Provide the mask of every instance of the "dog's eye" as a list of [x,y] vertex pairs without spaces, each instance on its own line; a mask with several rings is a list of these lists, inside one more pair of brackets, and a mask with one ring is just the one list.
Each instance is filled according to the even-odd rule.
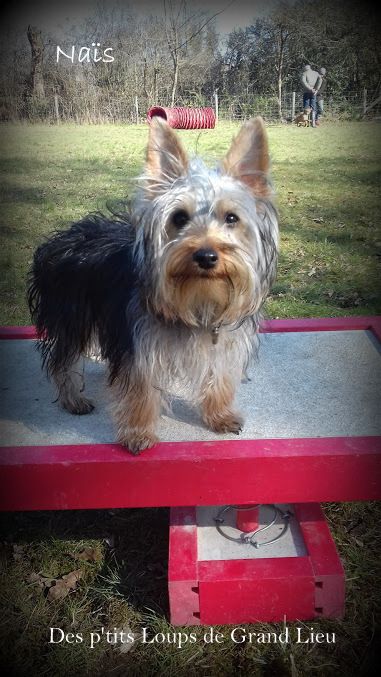
[[225,223],[228,225],[232,226],[236,223],[237,223],[239,219],[237,215],[233,213],[227,213],[225,216]]
[[189,222],[190,218],[188,213],[184,210],[177,210],[172,216],[172,221],[176,228],[180,228],[179,229],[183,227]]

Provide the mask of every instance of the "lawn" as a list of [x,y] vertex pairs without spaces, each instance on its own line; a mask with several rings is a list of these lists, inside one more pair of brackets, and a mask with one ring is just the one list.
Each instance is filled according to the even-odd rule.
[[[167,620],[166,572],[168,541],[168,515],[165,509],[6,514],[1,529],[2,594],[1,638],[4,665],[13,665],[9,674],[74,675],[187,675],[229,676],[235,674],[264,676],[345,675],[369,674],[381,608],[380,529],[381,510],[379,504],[326,504],[325,510],[347,572],[347,610],[344,620],[305,623],[316,631],[336,632],[337,644],[305,645],[205,644],[201,641],[203,629],[196,629],[198,641],[178,649],[173,644],[145,645],[137,641],[128,653],[101,642],[91,650],[88,643],[49,645],[48,628],[54,626],[83,636],[99,627],[124,629],[139,635],[144,625],[151,634],[173,631]],[[381,246],[380,217],[381,127],[377,122],[325,124],[315,130],[280,125],[269,128],[273,178],[281,224],[281,253],[277,280],[264,310],[269,317],[304,317],[375,314],[380,312],[380,278],[378,265]],[[1,324],[30,324],[25,298],[25,280],[35,247],[46,234],[96,209],[103,210],[132,194],[135,178],[143,164],[147,127],[116,125],[90,126],[2,125],[1,130],[2,235],[1,260]],[[225,152],[238,125],[222,122],[216,130],[180,132],[187,149],[213,163]],[[50,600],[47,581],[75,571],[80,578],[66,597]]]
[[[381,127],[378,123],[346,123],[311,129],[283,126],[269,128],[273,175],[281,219],[282,241],[278,278],[265,310],[270,317],[327,316],[376,313],[379,306],[377,255],[381,246],[379,223],[380,150]],[[4,324],[29,323],[25,300],[25,278],[35,246],[46,234],[106,205],[131,195],[134,179],[142,167],[147,131],[145,126],[76,126],[19,125],[3,126],[1,134],[2,218],[3,247],[1,253],[1,300],[0,321]],[[188,149],[214,162],[225,152],[237,126],[222,122],[216,131],[186,131],[179,133]]]

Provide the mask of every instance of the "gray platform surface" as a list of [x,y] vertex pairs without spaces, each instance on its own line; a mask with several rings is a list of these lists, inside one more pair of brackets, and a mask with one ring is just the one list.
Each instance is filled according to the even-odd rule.
[[[289,510],[291,514],[289,521],[289,527],[283,536],[273,543],[256,548],[248,543],[237,543],[226,538],[217,530],[214,519],[221,510],[221,506],[207,506],[197,507],[197,539],[198,561],[275,558],[280,557],[294,557],[305,556],[307,552],[298,522],[292,513],[292,506],[284,504],[277,506],[284,511]],[[223,533],[232,538],[239,538],[241,532],[235,528],[236,511],[232,509],[223,514],[224,522],[222,526]],[[283,530],[283,521],[278,517],[275,524],[264,532],[258,534],[255,539],[259,544],[263,544],[279,535]],[[264,505],[259,508],[259,527],[267,525],[273,520],[274,511],[270,506]]]
[[[274,333],[262,335],[259,355],[250,375],[252,381],[241,384],[237,397],[237,405],[246,418],[241,439],[347,436],[379,435],[381,431],[381,368],[380,349],[370,331],[351,331]],[[86,361],[86,395],[95,400],[96,410],[89,416],[74,416],[63,410],[55,402],[55,390],[41,371],[39,357],[33,340],[2,340],[0,344],[1,403],[0,418],[0,442],[1,446],[16,445],[110,443],[116,439],[110,413],[104,364]],[[205,428],[198,414],[184,401],[174,399],[171,413],[162,415],[158,428],[159,437],[163,441],[237,439],[236,435],[218,435]]]

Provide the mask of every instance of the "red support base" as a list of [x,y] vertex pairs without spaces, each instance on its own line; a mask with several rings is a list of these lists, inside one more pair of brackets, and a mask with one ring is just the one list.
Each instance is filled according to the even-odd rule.
[[197,561],[197,529],[195,508],[172,508],[171,513],[169,568],[169,590],[171,623],[175,625],[193,625],[204,624],[211,625],[266,622],[301,620],[310,620],[318,617],[335,618],[342,617],[344,610],[344,572],[328,527],[319,504],[299,504],[294,506],[294,512],[299,524],[307,552],[307,556],[257,559]]
[[254,505],[253,507],[247,506],[237,506],[236,521],[236,525],[239,530],[243,532],[248,533],[255,531],[258,527],[259,521],[259,505]]

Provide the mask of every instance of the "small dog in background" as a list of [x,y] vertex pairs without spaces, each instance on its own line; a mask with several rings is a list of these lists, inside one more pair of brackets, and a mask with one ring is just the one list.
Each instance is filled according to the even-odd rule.
[[311,108],[305,108],[302,112],[297,115],[294,120],[298,127],[302,126],[305,127],[309,127],[311,122],[310,118],[311,114]]
[[200,407],[203,420],[209,428],[220,433],[241,432],[242,418],[233,409],[234,396],[254,349],[262,306],[275,276],[278,246],[278,226],[269,179],[269,159],[266,132],[261,117],[244,124],[219,167],[210,170],[198,159],[190,161],[175,132],[161,118],[153,118],[150,128],[145,170],[128,218],[107,218],[94,214],[54,235],[37,249],[30,277],[28,298],[32,317],[40,336],[43,361],[57,387],[60,404],[73,414],[88,414],[94,406],[84,395],[79,359],[95,341],[99,343],[101,355],[109,364],[109,382],[112,389],[118,441],[136,454],[158,442],[155,431],[163,400],[177,382],[187,386],[189,399]]

